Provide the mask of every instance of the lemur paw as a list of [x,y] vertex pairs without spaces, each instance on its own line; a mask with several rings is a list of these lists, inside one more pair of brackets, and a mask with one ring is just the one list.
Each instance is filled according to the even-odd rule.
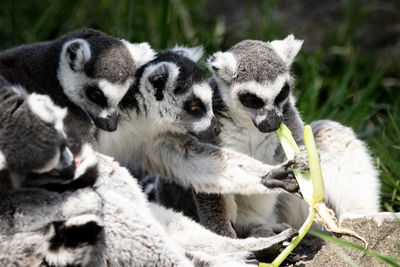
[[271,170],[262,178],[262,181],[263,185],[269,188],[281,188],[289,192],[297,192],[299,188],[298,184],[293,173],[290,168],[291,164],[292,166],[294,161],[290,160]]
[[305,146],[304,145],[299,148],[300,150],[300,152],[296,153],[294,157],[293,164],[293,168],[300,171],[308,171],[309,169],[308,154]]

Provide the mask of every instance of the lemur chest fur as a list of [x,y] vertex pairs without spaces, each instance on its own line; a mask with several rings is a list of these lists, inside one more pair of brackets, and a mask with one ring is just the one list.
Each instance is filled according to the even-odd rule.
[[[281,150],[279,141],[275,133],[266,134],[258,131],[253,125],[245,126],[238,125],[232,117],[228,118],[219,118],[223,128],[219,137],[221,146],[250,156],[267,164],[277,164],[283,161],[281,155]],[[271,224],[276,223],[276,217],[272,216],[276,201],[276,194],[268,194],[264,195],[228,195],[224,196],[225,200],[229,205],[230,209],[228,213],[229,218],[233,223],[241,225],[262,224],[266,223]]]
[[247,126],[241,126],[230,119],[222,118],[220,120],[223,129],[220,134],[221,146],[227,148],[234,150],[241,153],[246,154],[265,163],[274,165],[283,162],[282,153],[279,141],[275,133],[262,133],[256,129],[253,125]]

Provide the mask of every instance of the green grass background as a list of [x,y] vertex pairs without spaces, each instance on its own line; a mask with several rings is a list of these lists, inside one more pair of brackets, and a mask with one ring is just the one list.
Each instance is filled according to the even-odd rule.
[[[354,128],[360,138],[367,143],[374,156],[375,163],[379,169],[382,183],[382,209],[390,211],[400,211],[400,107],[400,68],[398,59],[387,57],[383,60],[379,50],[362,50],[357,43],[357,39],[370,11],[381,6],[363,8],[354,1],[340,1],[341,19],[323,32],[326,41],[323,45],[301,51],[293,67],[293,73],[297,76],[296,91],[299,108],[305,121],[309,122],[319,119],[332,119]],[[288,32],[282,29],[286,19],[272,16],[272,12],[279,1],[258,1],[262,18],[255,18],[252,14],[251,8],[244,5],[248,26],[245,33],[240,39],[236,33],[238,25],[225,23],[223,17],[217,14],[212,16],[207,12],[205,0],[149,0],[145,1],[129,0],[122,1],[102,0],[60,0],[26,1],[3,0],[0,4],[0,50],[21,44],[52,39],[77,28],[90,27],[101,30],[111,35],[135,42],[148,41],[155,49],[163,49],[173,46],[177,43],[192,46],[202,44],[205,48],[207,56],[214,51],[228,49],[242,38],[268,40],[283,38],[292,31],[298,38],[302,38],[301,30],[294,28]],[[309,39],[303,47],[312,45]],[[394,10],[398,15],[400,10]]]

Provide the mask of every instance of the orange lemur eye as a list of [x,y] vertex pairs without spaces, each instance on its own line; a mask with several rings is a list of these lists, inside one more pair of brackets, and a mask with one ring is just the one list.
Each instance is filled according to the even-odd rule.
[[192,111],[196,111],[199,107],[197,105],[193,105],[191,106],[190,107],[191,112]]

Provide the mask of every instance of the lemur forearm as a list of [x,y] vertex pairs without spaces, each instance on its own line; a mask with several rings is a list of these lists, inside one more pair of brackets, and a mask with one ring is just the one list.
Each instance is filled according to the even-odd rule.
[[232,193],[243,194],[257,194],[271,192],[272,189],[267,188],[261,184],[262,177],[266,175],[274,166],[267,165],[245,155],[226,149],[221,148],[213,145],[200,142],[196,139],[186,135],[167,135],[159,138],[151,148],[154,153],[144,153],[148,155],[152,154],[156,156],[157,160],[153,158],[147,158],[142,162],[147,168],[164,176],[185,187],[193,187],[198,192],[224,194]]

